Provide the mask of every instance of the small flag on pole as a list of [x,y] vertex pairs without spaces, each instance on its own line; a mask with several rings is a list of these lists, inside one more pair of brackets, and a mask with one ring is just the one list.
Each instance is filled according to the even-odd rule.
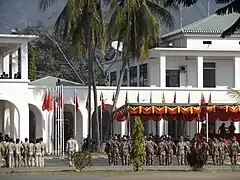
[[105,102],[104,101],[103,94],[102,91],[100,96],[101,106],[102,110],[106,109],[105,108]]
[[76,89],[75,91],[75,111],[77,112],[79,110],[79,106],[78,97],[76,93]]
[[126,92],[125,103],[126,104],[128,104],[128,92]]
[[164,92],[163,91],[162,102],[163,104],[166,103]]
[[48,95],[48,89],[45,93],[43,102],[42,107],[42,111],[45,111],[47,109]]
[[152,90],[150,93],[150,103],[152,103]]
[[175,91],[173,103],[176,103],[176,91]]
[[115,101],[115,95],[113,91],[112,101]]
[[137,98],[137,103],[139,103],[139,93],[138,91]]
[[206,104],[205,98],[202,92],[201,94],[201,103],[200,101],[201,106]]
[[53,105],[52,102],[53,104],[52,100],[52,96],[50,91],[48,91],[47,105],[47,109],[48,111],[52,111],[53,109]]
[[88,111],[89,102],[89,99],[87,94],[85,107]]
[[190,100],[190,91],[188,94],[188,103],[189,105],[191,101]]
[[210,91],[208,103],[209,104],[213,103],[212,102],[211,96],[211,92]]

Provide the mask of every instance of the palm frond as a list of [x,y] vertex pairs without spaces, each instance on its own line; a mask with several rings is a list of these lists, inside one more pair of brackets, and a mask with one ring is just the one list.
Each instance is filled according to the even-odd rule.
[[48,8],[53,4],[57,3],[59,0],[39,0],[39,9],[44,11]]
[[232,88],[228,87],[228,91],[227,94],[232,98],[239,102],[240,102],[240,91],[236,90]]
[[179,5],[182,4],[183,4],[183,5],[188,7],[193,5],[197,3],[199,1],[197,0],[166,0],[168,1],[164,4],[168,6],[169,5],[174,4],[174,3]]
[[228,36],[232,35],[240,29],[240,18],[238,18],[236,22],[221,34],[221,37],[224,38]]
[[216,4],[227,4],[233,1],[234,0],[215,0]]
[[216,12],[217,15],[223,15],[235,13],[240,13],[240,2],[236,0],[233,1],[227,5],[223,7],[218,9]]

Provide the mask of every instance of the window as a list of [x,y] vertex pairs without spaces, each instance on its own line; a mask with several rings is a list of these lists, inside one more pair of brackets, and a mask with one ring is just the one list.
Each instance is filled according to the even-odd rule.
[[135,67],[130,67],[130,86],[132,86],[136,87],[137,85],[137,66],[133,66]]
[[143,64],[139,66],[140,70],[140,78],[139,76],[140,87],[147,87],[148,85],[148,81],[147,72],[148,64],[146,63],[147,64]]
[[215,72],[216,74],[215,70],[216,72],[215,65],[216,67],[215,63],[211,63],[213,62],[209,63],[203,63],[203,87],[216,87],[216,77]]
[[128,86],[128,82],[127,73],[127,69],[125,69],[122,83],[122,86]]
[[116,86],[117,84],[117,82],[116,71],[112,72],[110,74],[110,86]]
[[166,87],[180,87],[180,74],[179,70],[166,70]]

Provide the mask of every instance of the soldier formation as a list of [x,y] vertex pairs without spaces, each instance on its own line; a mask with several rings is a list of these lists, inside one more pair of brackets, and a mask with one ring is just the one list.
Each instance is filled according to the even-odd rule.
[[46,146],[42,138],[36,139],[36,141],[30,140],[30,143],[27,138],[25,138],[25,142],[20,142],[20,140],[16,138],[16,142],[13,138],[9,138],[7,134],[5,137],[1,137],[0,140],[0,168],[4,161],[6,166],[7,167],[11,168],[16,167],[44,167],[44,157],[46,150]]
[[[188,136],[184,138],[183,136],[180,137],[178,142],[175,143],[170,136],[154,136],[150,135],[144,139],[145,148],[146,156],[144,160],[144,165],[154,165],[154,156],[158,157],[160,167],[161,166],[166,166],[173,165],[173,159],[175,155],[177,159],[177,163],[179,166],[188,165],[188,155],[193,151],[205,151],[207,159],[209,155],[212,156],[212,160],[214,165],[223,165],[226,158],[227,153],[228,153],[232,165],[237,165],[237,160],[238,154],[240,151],[239,143],[236,141],[236,137],[233,137],[228,144],[225,139],[221,138],[217,139],[218,138],[209,139],[208,143],[206,137],[194,137],[191,141]],[[132,141],[130,136],[123,136],[123,137],[115,135],[113,138],[109,137],[106,143],[105,150],[108,156],[108,163],[115,166],[120,165],[120,161],[123,166],[131,165],[131,159],[130,155],[131,149],[131,141]]]

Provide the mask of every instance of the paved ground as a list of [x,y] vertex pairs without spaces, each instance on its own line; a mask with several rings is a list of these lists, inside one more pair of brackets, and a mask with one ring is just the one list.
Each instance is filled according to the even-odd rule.
[[174,179],[181,180],[232,180],[239,180],[240,172],[173,172],[167,171],[169,172],[154,172],[124,173],[94,173],[90,174],[74,173],[49,174],[45,174],[41,173],[37,174],[38,173],[32,174],[0,174],[0,179],[7,180],[33,180],[31,179],[38,180],[56,180],[54,179],[61,180],[80,180],[78,179],[85,180],[97,180],[95,179],[102,180],[144,180],[148,179],[155,180],[170,180]]

